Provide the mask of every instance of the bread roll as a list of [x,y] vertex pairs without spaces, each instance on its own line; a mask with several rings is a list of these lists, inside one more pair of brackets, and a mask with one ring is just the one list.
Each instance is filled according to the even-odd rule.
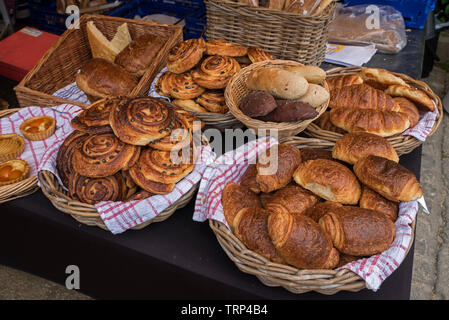
[[234,220],[239,211],[244,208],[262,208],[261,202],[258,196],[248,188],[233,182],[228,182],[224,188],[222,194],[221,203],[223,207],[224,215],[228,224],[232,231],[234,231]]
[[81,69],[81,70],[76,76],[76,83],[79,89],[85,93],[91,102],[104,98],[123,96],[128,96],[138,83],[135,77],[134,77],[121,67],[104,59],[97,58],[89,60]]
[[292,183],[283,188],[277,190],[266,204],[264,208],[272,212],[287,212],[293,214],[302,214],[308,209],[316,204],[320,199],[320,198],[315,195],[311,192],[294,183]]
[[422,197],[422,189],[415,175],[410,171],[401,165],[391,160],[376,156],[371,155],[361,159],[354,164],[354,171],[358,178],[362,183],[393,202],[408,202]]
[[326,72],[322,69],[318,67],[314,66],[306,65],[302,65],[304,66],[291,66],[286,68],[286,70],[291,71],[292,71],[305,78],[309,83],[316,84],[321,84],[325,81],[326,77]]
[[355,256],[371,256],[382,252],[388,249],[391,245],[395,236],[395,226],[393,222],[382,213],[377,211],[355,207],[342,207],[333,209],[320,219],[319,223],[325,233],[329,235],[332,240],[334,246],[342,253]]
[[368,187],[364,186],[360,200],[360,207],[362,208],[375,210],[383,213],[394,222],[395,222],[398,216],[399,204],[395,202],[390,201],[386,199],[379,194]]
[[298,99],[305,95],[309,85],[306,79],[295,72],[273,67],[262,68],[252,71],[248,76],[247,81],[247,85],[250,90],[260,90],[269,92],[274,96],[281,99]]
[[137,78],[142,77],[149,67],[153,63],[159,52],[163,47],[165,43],[165,39],[153,34],[143,34],[132,41],[115,57],[115,62]]
[[262,192],[269,192],[274,191],[286,186],[291,181],[293,173],[300,163],[301,159],[300,151],[297,147],[285,144],[278,144],[267,150],[259,159],[257,165],[257,169],[258,173],[256,179]]
[[263,256],[271,261],[279,263],[284,263],[284,261],[281,257],[272,243],[268,233],[267,223],[270,212],[259,207],[253,207],[249,208],[244,208],[239,211],[235,217],[234,222],[234,234],[247,248]]
[[338,202],[345,204],[357,204],[361,194],[361,187],[355,175],[345,166],[335,161],[323,159],[315,159],[300,164],[294,173],[293,178],[297,183],[306,189],[311,191],[322,198],[328,200]]
[[268,233],[274,246],[282,258],[289,264],[294,266],[299,269],[333,269],[338,263],[339,259],[339,255],[333,246],[330,238],[315,221],[308,217],[303,215],[294,215],[283,212],[275,212],[270,215],[268,219]]
[[392,99],[398,104],[400,108],[400,112],[405,113],[408,117],[410,124],[410,128],[414,127],[419,121],[420,120],[420,116],[419,111],[415,104],[411,101],[406,98],[401,97],[397,97]]
[[394,97],[404,97],[410,100],[416,104],[418,108],[424,111],[434,111],[435,107],[433,102],[426,93],[418,89],[415,89],[407,86],[399,85],[390,85],[385,91],[385,93]]
[[329,92],[323,87],[322,86],[311,83],[310,83],[306,92],[303,96],[298,99],[298,101],[309,104],[310,105],[315,108],[319,107],[328,101],[330,96]]
[[332,153],[333,158],[338,159],[350,164],[354,164],[360,159],[369,155],[374,155],[386,158],[399,163],[399,158],[395,150],[387,139],[370,133],[361,132],[347,133],[335,143]]
[[283,122],[295,122],[307,120],[316,118],[318,116],[318,112],[310,104],[293,100],[277,100],[277,107],[272,111],[266,115],[255,118],[262,121],[268,121],[280,123]]
[[264,116],[268,114],[277,108],[277,104],[275,99],[270,93],[263,91],[252,91],[243,97],[239,105],[239,107],[243,114],[247,115],[248,117],[255,118],[262,116]]

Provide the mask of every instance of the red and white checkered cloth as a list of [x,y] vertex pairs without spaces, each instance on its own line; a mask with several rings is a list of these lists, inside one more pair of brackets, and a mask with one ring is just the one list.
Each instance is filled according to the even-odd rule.
[[[274,138],[265,138],[267,137],[252,141],[245,145],[233,151],[218,157],[214,163],[208,166],[203,175],[200,185],[194,211],[193,220],[198,221],[205,221],[208,219],[213,219],[223,223],[228,226],[223,212],[223,208],[221,202],[221,194],[226,184],[231,181],[239,183],[241,177],[250,163],[255,163],[256,156],[260,154],[270,147],[278,142]],[[401,203],[399,209],[399,215],[395,224],[396,228],[396,235],[393,243],[389,249],[377,255],[367,258],[362,259],[349,263],[342,267],[349,269],[357,274],[365,280],[368,288],[374,291],[378,289],[384,280],[395,271],[404,259],[406,251],[412,239],[412,231],[411,224],[415,219],[419,208],[418,201],[414,201],[406,203]]]
[[419,140],[419,141],[424,142],[430,133],[435,123],[438,116],[438,110],[434,102],[435,108],[433,112],[420,112],[420,119],[417,125],[412,128],[406,130],[401,134],[404,136],[412,136]]
[[25,148],[23,153],[19,157],[27,162],[30,167],[30,176],[36,175],[38,168],[47,149],[60,141],[64,141],[67,135],[71,133],[73,129],[70,124],[71,119],[82,111],[81,107],[65,104],[51,108],[31,107],[23,108],[10,116],[6,117],[0,119],[0,134],[17,133],[23,137],[23,135],[20,131],[19,126],[27,119],[39,116],[52,116],[56,121],[56,128],[54,134],[45,140],[33,141],[24,138],[25,142]]

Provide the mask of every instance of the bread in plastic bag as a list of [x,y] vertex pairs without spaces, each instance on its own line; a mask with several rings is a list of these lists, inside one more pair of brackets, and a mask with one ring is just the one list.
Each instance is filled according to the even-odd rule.
[[332,43],[338,43],[355,45],[360,44],[374,44],[380,52],[389,53],[397,53],[403,49],[407,43],[404,20],[402,14],[391,6],[383,5],[359,5],[343,7],[340,3],[336,8],[334,20],[330,23],[329,28],[328,41]]

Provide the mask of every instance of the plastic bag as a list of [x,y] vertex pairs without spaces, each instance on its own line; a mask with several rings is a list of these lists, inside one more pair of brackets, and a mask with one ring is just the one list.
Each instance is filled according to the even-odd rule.
[[334,20],[329,25],[328,41],[332,43],[338,43],[355,45],[360,44],[374,44],[380,52],[389,53],[397,53],[403,49],[407,43],[407,39],[405,31],[405,25],[403,17],[401,13],[390,6],[384,5],[358,5],[345,7],[339,4],[336,9]]

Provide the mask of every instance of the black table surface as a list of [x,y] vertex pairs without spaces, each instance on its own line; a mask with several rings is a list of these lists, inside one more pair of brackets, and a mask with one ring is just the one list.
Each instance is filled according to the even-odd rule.
[[[152,224],[141,230],[130,230],[118,235],[114,235],[97,227],[91,227],[79,223],[69,215],[58,211],[39,190],[38,193],[0,205],[1,222],[0,227],[0,263],[32,273],[64,285],[67,277],[66,266],[77,265],[80,271],[80,291],[94,298],[109,299],[122,298],[133,299],[271,299],[276,300],[307,299],[409,299],[413,264],[413,246],[399,268],[388,278],[377,292],[366,289],[356,292],[343,291],[333,295],[325,295],[314,292],[294,294],[280,287],[267,287],[255,277],[239,270],[222,249],[207,222],[193,222],[192,217],[194,204],[192,200],[185,208],[179,210],[164,222]],[[367,66],[385,68],[392,71],[405,73],[415,78],[420,78],[424,44],[423,31],[415,30],[408,34],[410,44],[398,55],[377,54]],[[421,147],[401,157],[401,164],[413,171],[419,178],[421,163]],[[323,64],[323,68],[328,69],[331,65]]]

